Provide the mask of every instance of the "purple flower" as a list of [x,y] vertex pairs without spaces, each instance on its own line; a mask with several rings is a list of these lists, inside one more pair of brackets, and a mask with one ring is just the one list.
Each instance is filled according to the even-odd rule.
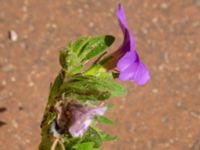
[[92,121],[92,120],[95,116],[99,116],[104,115],[105,111],[106,113],[107,108],[105,107],[92,108],[78,104],[72,103],[74,104],[70,104],[69,109],[72,118],[71,119],[71,124],[69,128],[69,130],[70,134],[74,137],[82,137],[85,132],[86,132]]
[[119,71],[119,79],[122,80],[129,80],[133,81],[137,84],[140,85],[144,85],[150,78],[149,72],[145,65],[142,63],[136,51],[136,46],[132,32],[129,30],[124,11],[120,3],[117,12],[117,14],[118,20],[124,36],[124,40],[123,43],[119,49],[120,52],[122,56],[118,61],[117,63],[117,67]]

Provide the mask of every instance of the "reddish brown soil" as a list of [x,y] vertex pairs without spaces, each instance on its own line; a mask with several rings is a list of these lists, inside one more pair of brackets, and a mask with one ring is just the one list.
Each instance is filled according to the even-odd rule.
[[[150,82],[144,87],[139,87],[130,82],[124,83],[129,90],[129,93],[127,97],[120,99],[114,99],[109,102],[116,104],[115,110],[108,114],[117,121],[115,127],[105,127],[109,132],[122,137],[119,141],[105,144],[103,150],[200,150],[200,41],[200,0],[171,0],[167,1],[155,0],[122,0],[130,27],[133,31],[137,42],[137,47],[139,54],[150,70],[152,78]],[[115,45],[111,48],[113,50],[120,45],[122,34],[118,26],[115,14],[117,4],[117,0],[61,0],[57,1],[51,0],[0,0],[0,150],[36,150],[40,140],[40,130],[39,126],[44,108],[46,103],[49,90],[49,85],[56,75],[59,69],[58,58],[58,53],[61,48],[66,46],[68,42],[73,40],[80,36],[90,35],[109,34],[115,35],[117,38]],[[17,33],[18,37],[17,41],[12,41],[8,38],[8,34],[12,29]]]

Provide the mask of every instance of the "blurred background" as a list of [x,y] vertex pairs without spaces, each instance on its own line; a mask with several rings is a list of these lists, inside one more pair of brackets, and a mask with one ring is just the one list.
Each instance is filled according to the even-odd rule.
[[[107,114],[116,121],[116,126],[104,128],[109,132],[120,137],[119,141],[105,144],[102,150],[200,150],[200,41],[200,0],[122,0],[129,25],[134,34],[137,44],[137,49],[140,56],[151,72],[152,79],[148,84],[142,87],[138,87],[134,83],[128,82],[124,83],[129,92],[127,97],[114,99],[110,100],[109,103],[115,104],[115,109]],[[109,34],[114,35],[117,39],[110,51],[115,50],[122,42],[122,34],[116,18],[117,0],[61,0],[57,1],[53,0],[0,0],[0,150],[36,150],[40,140],[40,123],[47,100],[50,82],[52,82],[60,69],[58,61],[59,50],[80,36]]]

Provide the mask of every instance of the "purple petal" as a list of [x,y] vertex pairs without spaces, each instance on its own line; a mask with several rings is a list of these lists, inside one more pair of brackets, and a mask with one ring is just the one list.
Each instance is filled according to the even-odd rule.
[[127,69],[120,73],[119,79],[122,80],[129,80],[133,81],[139,85],[144,85],[150,78],[149,72],[148,71],[146,67],[143,63],[139,62],[134,62],[133,64],[129,65],[129,67]]
[[[91,123],[93,118],[96,116],[98,116],[102,115],[106,112],[107,108],[105,107],[98,107],[100,108],[89,109],[86,113],[85,111],[79,112],[80,111],[78,109],[74,109],[74,112],[71,113],[75,116],[75,119],[70,128],[69,127],[69,131],[73,137],[79,137],[83,136],[83,135],[87,130]],[[83,111],[83,109],[84,108],[79,107],[79,109],[81,108]],[[78,116],[76,115],[79,114]]]
[[137,58],[137,55],[135,51],[129,51],[131,52],[126,52],[124,56],[118,61],[117,66],[118,70],[121,72],[122,72],[128,68],[132,63],[134,63]]
[[123,8],[120,3],[118,9],[117,13],[118,21],[124,35],[124,40],[122,45],[120,49],[124,51],[135,50],[136,46],[135,41],[133,35],[131,31],[129,31],[128,25],[126,19]]
[[87,130],[92,121],[91,119],[88,119],[84,118],[86,119],[81,119],[78,121],[73,125],[69,128],[69,131],[73,137],[82,137]]
[[119,5],[117,15],[119,23],[120,26],[124,35],[124,40],[119,50],[123,51],[124,53],[123,57],[118,61],[117,66],[118,69],[120,74],[119,77],[120,80],[129,80],[133,81],[139,85],[144,85],[150,78],[149,72],[145,65],[143,64],[139,58],[139,56],[136,51],[136,46],[135,41],[133,35],[129,29],[128,26],[125,16],[124,11],[120,3]]
[[150,78],[150,75],[148,70],[144,64],[143,63],[139,63],[136,70],[134,76],[130,79],[135,82],[139,85],[143,85],[147,83]]

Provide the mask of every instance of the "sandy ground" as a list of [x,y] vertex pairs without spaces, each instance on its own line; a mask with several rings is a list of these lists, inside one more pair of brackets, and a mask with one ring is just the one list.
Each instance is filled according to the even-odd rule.
[[[117,107],[109,114],[116,122],[115,127],[105,127],[109,132],[121,137],[117,142],[105,143],[103,150],[200,150],[200,41],[200,0],[192,0],[122,0],[130,27],[134,34],[136,39],[138,52],[143,60],[147,65],[151,72],[152,79],[145,87],[138,87],[134,83],[128,82],[124,83],[129,91],[128,97],[109,100]],[[54,79],[59,69],[58,58],[58,54],[60,49],[66,46],[68,42],[74,40],[80,36],[106,34],[111,34],[117,37],[115,44],[111,47],[111,51],[120,45],[122,41],[122,34],[118,25],[115,13],[117,6],[117,0],[61,0],[57,1],[51,0],[0,0],[0,150],[36,150],[40,140],[40,130],[39,126],[48,95],[50,82]],[[12,33],[11,37],[7,36]]]

